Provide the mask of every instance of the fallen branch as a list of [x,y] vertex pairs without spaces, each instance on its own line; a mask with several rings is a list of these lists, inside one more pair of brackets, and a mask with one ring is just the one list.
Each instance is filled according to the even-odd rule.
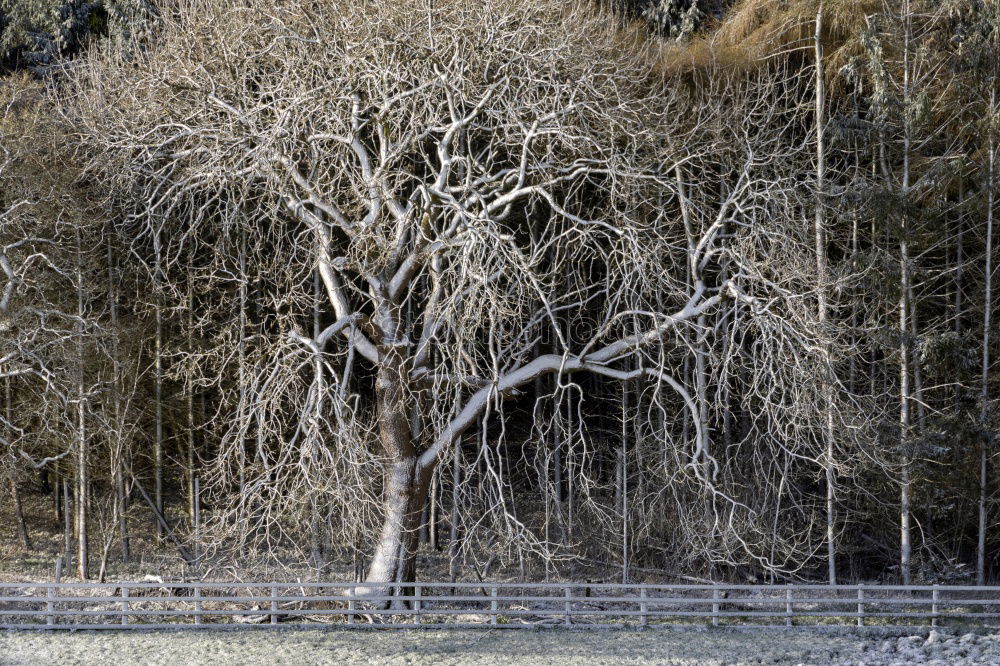
[[136,487],[151,510],[167,536],[174,544],[178,550],[181,556],[188,565],[195,565],[195,559],[174,534],[164,516],[143,488],[136,477],[133,474],[132,479]]

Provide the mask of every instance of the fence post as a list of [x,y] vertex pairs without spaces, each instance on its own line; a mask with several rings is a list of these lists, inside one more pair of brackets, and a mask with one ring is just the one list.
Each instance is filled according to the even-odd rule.
[[939,595],[938,584],[935,584],[935,588],[932,592],[932,605],[931,612],[932,610],[931,625],[933,627],[938,627],[938,607]]
[[[58,593],[59,585],[61,581],[63,565],[63,556],[61,555],[56,558],[55,571],[55,584],[49,590],[48,596],[53,597]],[[49,601],[47,605],[49,615],[47,619],[47,625],[55,625],[55,618],[54,614],[55,606],[54,602]]]
[[720,606],[718,601],[720,598],[720,593],[718,587],[713,588],[712,621],[712,626],[719,626],[719,614]]
[[648,624],[648,618],[646,614],[648,610],[646,599],[647,599],[647,588],[641,586],[640,591],[640,625],[645,628]]
[[349,625],[355,624],[355,612],[354,614],[355,606],[355,599],[348,599],[348,612],[347,621]]
[[121,596],[122,600],[121,605],[121,614],[120,623],[127,626],[130,622],[130,617],[129,613],[130,609],[129,598],[129,589],[127,585],[122,584],[121,589]]
[[786,589],[786,611],[785,609],[786,618],[785,623],[786,627],[791,627],[793,624],[792,595],[792,589],[789,585]]
[[54,585],[49,585],[47,588],[47,596],[49,600],[46,605],[48,613],[46,624],[50,626],[54,625],[54,602],[50,600],[54,597]]
[[571,613],[572,594],[569,586],[564,587],[565,600],[565,611],[564,622],[567,626],[572,624]]
[[415,610],[414,619],[414,624],[421,624],[422,591],[422,587],[419,585],[415,585],[414,592],[414,612]]
[[271,610],[270,623],[274,625],[278,624],[278,617],[277,613],[278,609],[277,592],[277,585],[272,585],[271,590]]
[[491,619],[490,621],[491,625],[497,625],[498,621],[497,615],[498,611],[497,590],[497,586],[492,586],[491,591],[491,603],[490,607],[491,611]]
[[200,563],[201,559],[200,546],[200,531],[201,526],[200,515],[200,479],[198,475],[194,475],[193,482],[193,514],[192,518],[194,525],[194,566],[196,573],[200,576]]
[[201,592],[201,586],[199,581],[196,581],[194,588],[194,608],[195,614],[194,621],[196,625],[202,624],[202,615]]
[[857,620],[857,626],[860,627],[864,626],[864,616],[865,612],[864,607],[864,589],[859,587],[857,591],[857,600],[858,598],[857,611],[858,615]]

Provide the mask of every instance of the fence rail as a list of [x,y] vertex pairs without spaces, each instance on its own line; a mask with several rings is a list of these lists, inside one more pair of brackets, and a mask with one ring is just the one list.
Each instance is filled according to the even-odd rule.
[[285,627],[427,628],[465,627],[530,628],[553,626],[576,628],[634,628],[708,625],[750,627],[837,626],[996,626],[1000,621],[1000,586],[786,585],[683,585],[580,583],[475,583],[421,582],[390,586],[380,595],[352,596],[351,583],[279,582],[120,582],[116,583],[0,583],[0,629],[109,629]]

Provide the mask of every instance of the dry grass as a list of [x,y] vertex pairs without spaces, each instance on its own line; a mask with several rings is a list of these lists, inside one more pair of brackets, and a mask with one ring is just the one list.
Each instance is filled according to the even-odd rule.
[[[654,37],[642,21],[632,21],[625,24],[607,17],[606,23],[620,47],[643,54],[653,70],[666,77],[719,68],[753,70],[774,60],[801,54],[810,60],[814,42],[815,21],[820,0],[738,0],[728,11],[724,18],[690,41],[679,43]],[[866,16],[884,9],[882,0],[824,0],[825,9],[823,39],[828,71],[832,77],[854,57],[862,54],[859,38]]]

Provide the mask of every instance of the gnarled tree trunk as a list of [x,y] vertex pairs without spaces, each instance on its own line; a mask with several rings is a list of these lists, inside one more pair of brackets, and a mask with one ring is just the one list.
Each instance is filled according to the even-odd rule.
[[355,595],[366,597],[385,596],[392,588],[392,584],[412,582],[415,575],[415,559],[420,523],[434,466],[419,466],[410,426],[410,414],[407,392],[406,366],[397,346],[387,346],[384,350],[375,385],[377,401],[380,440],[385,455],[383,527],[364,584],[355,588]]

